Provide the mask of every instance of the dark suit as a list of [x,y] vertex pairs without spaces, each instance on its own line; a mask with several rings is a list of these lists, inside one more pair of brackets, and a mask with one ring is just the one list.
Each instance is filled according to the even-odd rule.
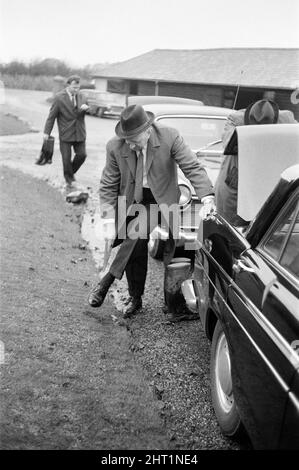
[[[150,190],[143,191],[145,195],[142,203],[148,211],[150,203],[158,203],[163,217],[163,206],[166,208],[178,203],[180,195],[177,173],[177,166],[179,166],[194,188],[199,199],[215,192],[205,170],[189,147],[185,143],[177,130],[154,123],[147,146],[146,163],[147,182]],[[126,196],[126,209],[134,202],[136,162],[136,154],[123,139],[116,137],[107,142],[107,156],[106,165],[103,171],[100,186],[100,197],[102,217],[106,218],[117,217],[117,196]],[[139,296],[143,294],[147,267],[147,238],[133,240],[127,237],[122,243],[118,252],[111,266],[110,271],[116,278],[121,278],[124,270],[127,276],[130,296]],[[170,240],[167,246],[164,260],[166,265],[173,257],[174,245]],[[153,228],[145,223],[144,230],[147,236]]]
[[[86,139],[85,116],[85,111],[80,110],[80,106],[87,103],[85,99],[80,93],[76,97],[76,106],[75,108],[66,90],[64,90],[56,95],[53,103],[50,109],[49,114],[44,127],[44,133],[50,135],[54,125],[55,119],[57,119],[60,143],[60,150],[62,155],[64,172],[64,176],[67,182],[72,182],[74,179],[74,175],[83,163],[86,158],[86,152],[85,143]],[[72,146],[76,154],[72,162],[71,158]]]

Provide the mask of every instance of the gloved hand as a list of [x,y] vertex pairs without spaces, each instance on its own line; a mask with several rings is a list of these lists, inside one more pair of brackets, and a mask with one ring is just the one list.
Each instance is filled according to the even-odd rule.
[[203,220],[213,219],[216,213],[216,209],[215,200],[214,196],[210,195],[211,196],[206,196],[201,199],[201,201],[203,205],[200,210],[200,215]]
[[96,214],[95,219],[95,231],[96,237],[100,240],[111,241],[112,243],[116,236],[115,227],[115,223],[114,219],[105,219],[101,218],[98,214]]
[[80,110],[85,111],[87,111],[89,108],[90,107],[86,104],[82,104],[80,107]]
[[103,228],[104,240],[107,240],[112,242],[115,238],[116,236],[115,225],[115,221],[112,219],[106,219],[108,220],[103,220]]

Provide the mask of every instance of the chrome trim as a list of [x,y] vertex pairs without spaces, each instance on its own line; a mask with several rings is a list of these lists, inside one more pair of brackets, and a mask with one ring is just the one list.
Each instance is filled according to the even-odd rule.
[[[178,186],[180,190],[180,187],[186,187],[189,193],[189,197],[187,201],[183,204],[178,203],[180,210],[184,211],[190,204],[190,208],[191,206],[192,195],[192,191],[191,188],[187,185],[189,184],[183,183],[179,183]],[[182,195],[182,192],[181,193]]]
[[208,115],[202,114],[189,114],[183,113],[185,114],[167,114],[157,115],[155,119],[155,121],[158,121],[167,118],[200,118],[213,119],[217,119],[226,121],[227,120],[227,116],[225,115],[214,115],[206,114]]
[[271,266],[282,274],[287,280],[293,284],[295,288],[299,289],[299,281],[294,275],[281,265],[274,259],[268,253],[261,248],[263,247],[257,247],[256,250]]
[[195,294],[193,282],[194,282],[193,279],[188,279],[184,281],[183,281],[181,285],[182,294],[183,294],[186,303],[190,310],[197,312],[197,298]]
[[297,408],[297,409],[299,413],[299,401],[295,394],[293,393],[295,392],[290,391],[289,393],[289,397],[290,399],[293,403],[296,408]]

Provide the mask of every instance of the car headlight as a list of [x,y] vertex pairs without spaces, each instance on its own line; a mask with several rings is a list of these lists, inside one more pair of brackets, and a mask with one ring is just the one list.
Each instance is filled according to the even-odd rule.
[[179,184],[179,188],[181,193],[179,201],[179,205],[181,206],[185,206],[188,205],[191,200],[192,196],[191,190],[187,185],[183,184]]

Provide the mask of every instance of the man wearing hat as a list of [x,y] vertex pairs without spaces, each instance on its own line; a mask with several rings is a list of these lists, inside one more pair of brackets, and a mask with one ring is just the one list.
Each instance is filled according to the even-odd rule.
[[[229,115],[223,131],[222,138],[224,149],[231,138],[236,126],[284,123],[297,123],[292,112],[288,110],[279,110],[278,106],[274,101],[263,99],[251,104],[245,109],[235,111]],[[240,217],[237,213],[238,185],[238,155],[225,155],[215,185],[215,192],[217,212],[232,224],[236,226],[244,226],[250,223]]]
[[[92,307],[99,307],[103,302],[108,290],[115,278],[120,279],[125,271],[127,277],[130,300],[124,317],[129,317],[142,307],[142,297],[146,280],[148,251],[147,246],[149,234],[153,228],[151,218],[147,217],[145,222],[140,224],[144,233],[135,238],[128,234],[120,236],[120,227],[115,226],[118,216],[118,196],[124,196],[128,215],[128,208],[137,204],[145,211],[148,217],[152,205],[158,206],[163,214],[162,207],[169,207],[173,205],[178,205],[180,194],[177,175],[177,165],[189,180],[203,204],[203,217],[214,211],[214,190],[205,170],[198,160],[196,156],[186,144],[177,130],[162,125],[154,121],[154,115],[139,105],[131,105],[124,109],[115,130],[116,136],[108,142],[106,163],[100,182],[100,196],[101,216],[104,220],[105,239],[114,240],[117,229],[117,237],[113,246],[122,243],[108,273],[103,278],[92,290],[89,296],[89,302]],[[164,263],[168,264],[173,256],[175,243],[171,236],[166,245],[164,256]],[[127,217],[126,225],[134,220],[134,210],[132,217]]]
[[[72,75],[66,80],[66,89],[56,94],[44,127],[44,140],[47,140],[52,131],[56,118],[57,120],[60,144],[60,149],[62,157],[64,177],[68,187],[74,186],[75,174],[84,162],[86,158],[86,150],[85,143],[86,139],[85,114],[89,107],[86,102],[85,98],[79,94],[80,84],[80,76]],[[72,161],[72,147],[75,153]]]

